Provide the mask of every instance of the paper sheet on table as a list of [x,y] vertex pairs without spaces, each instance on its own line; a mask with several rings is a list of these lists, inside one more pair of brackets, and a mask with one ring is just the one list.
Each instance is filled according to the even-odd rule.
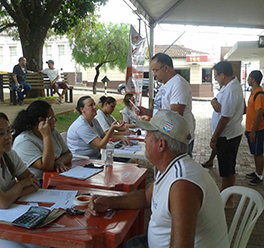
[[103,169],[97,168],[86,168],[81,166],[77,166],[65,172],[58,174],[61,176],[63,176],[75,178],[77,179],[84,180],[96,174],[100,173]]
[[128,146],[117,149],[114,149],[114,153],[121,153],[134,154],[136,152],[141,150],[141,147],[138,145],[134,145],[132,146]]
[[143,135],[132,135],[132,134],[128,136],[125,136],[130,139],[142,140],[142,141],[147,137]]
[[25,205],[13,204],[7,209],[0,209],[0,221],[12,222],[13,221],[17,218],[23,214],[28,211],[28,209],[32,206],[28,205]]
[[74,203],[74,199],[78,191],[58,190],[39,189],[39,190],[26,196],[22,197],[17,200],[20,202],[32,202],[51,203],[55,203],[56,207],[58,208],[60,207],[66,209],[64,208],[71,207]]

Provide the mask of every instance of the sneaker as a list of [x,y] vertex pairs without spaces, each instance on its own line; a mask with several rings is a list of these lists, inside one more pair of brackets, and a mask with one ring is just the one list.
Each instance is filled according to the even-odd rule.
[[253,173],[248,174],[247,173],[245,177],[249,179],[255,179],[256,175],[255,172],[251,172]]
[[256,176],[255,177],[255,178],[249,182],[249,184],[255,186],[259,184],[262,184],[263,182],[263,180]]

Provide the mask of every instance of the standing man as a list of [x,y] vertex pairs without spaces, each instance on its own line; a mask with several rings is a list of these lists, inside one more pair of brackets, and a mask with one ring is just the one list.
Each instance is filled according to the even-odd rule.
[[20,106],[24,104],[24,95],[25,95],[31,90],[31,86],[27,83],[25,82],[27,73],[35,73],[32,71],[27,70],[26,65],[27,62],[25,57],[20,57],[18,61],[20,62],[18,64],[14,66],[13,71],[13,81],[12,88],[17,92],[18,98],[18,102]]
[[141,115],[154,116],[159,109],[169,109],[179,113],[187,121],[191,136],[192,137],[188,146],[188,153],[191,157],[194,143],[195,120],[192,111],[192,92],[188,82],[180,75],[174,71],[173,62],[170,56],[163,53],[159,53],[152,57],[151,62],[151,68],[153,72],[155,80],[159,81],[162,85],[159,90],[154,100],[154,110],[143,108],[145,107],[139,107],[140,111],[136,114]]
[[[237,153],[243,132],[243,129],[241,124],[244,110],[244,104],[242,88],[239,82],[235,76],[233,76],[233,69],[231,64],[226,61],[221,61],[213,67],[215,80],[221,85],[223,85],[217,97],[217,101],[221,106],[219,112],[214,111],[212,118],[213,133],[210,144],[211,148],[216,150],[219,167],[220,177],[222,177],[222,184],[221,191],[228,187],[235,185],[236,173],[235,169]],[[227,203],[226,207],[234,207],[233,199],[231,197]]]
[[[94,196],[89,204],[89,210],[94,216],[99,212],[103,212],[109,209],[141,209],[151,207],[151,218],[149,222],[148,233],[147,237],[136,237],[127,243],[124,247],[148,247],[152,248],[156,247],[163,248],[171,247],[175,248],[190,247],[201,248],[208,247],[221,248],[229,246],[224,210],[219,190],[211,177],[205,169],[199,164],[194,161],[187,153],[190,135],[187,123],[182,116],[174,111],[162,109],[148,122],[144,121],[136,121],[139,127],[148,131],[145,141],[146,145],[146,157],[158,170],[156,180],[148,189],[138,190],[123,196],[114,197],[100,196]],[[133,246],[134,243],[140,245],[141,246]]]
[[263,180],[263,155],[264,133],[264,121],[263,117],[264,103],[264,93],[262,88],[260,85],[263,76],[261,72],[257,70],[253,70],[250,74],[248,78],[248,82],[249,86],[252,86],[252,91],[248,101],[248,104],[246,114],[246,130],[245,134],[247,138],[251,154],[254,155],[254,159],[255,163],[256,171],[249,174],[246,174],[246,178],[253,179],[248,183],[251,185],[255,185],[262,184]]
[[[45,74],[49,77],[51,84],[51,88],[58,94],[59,98],[59,99],[56,100],[60,103],[63,103],[63,99],[69,87],[68,87],[67,83],[60,81],[60,75],[59,70],[54,68],[54,61],[52,60],[48,60],[46,63],[48,64],[48,68],[47,68],[40,72],[44,74]],[[59,90],[59,89],[63,89],[62,93],[60,95]]]

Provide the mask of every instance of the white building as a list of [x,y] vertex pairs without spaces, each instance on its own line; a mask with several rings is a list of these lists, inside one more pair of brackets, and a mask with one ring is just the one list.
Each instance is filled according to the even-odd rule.
[[[56,68],[60,69],[62,68],[64,72],[76,72],[77,68],[76,69],[76,64],[71,55],[71,51],[69,43],[67,38],[64,37],[60,39],[50,39],[46,41],[43,50],[43,69],[47,66],[46,61],[50,59],[54,60]],[[18,62],[19,57],[23,57],[22,49],[20,41],[15,41],[5,34],[1,33],[0,36],[0,71],[12,72],[13,68]]]

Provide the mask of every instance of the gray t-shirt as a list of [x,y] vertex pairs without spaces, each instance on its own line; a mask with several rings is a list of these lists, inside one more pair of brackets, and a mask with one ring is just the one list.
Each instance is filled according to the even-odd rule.
[[112,115],[105,115],[100,109],[98,110],[97,111],[97,115],[95,117],[98,121],[104,132],[108,131],[113,122],[117,121],[116,120]]
[[73,122],[73,123],[68,130],[67,135],[67,144],[72,153],[85,156],[89,156],[91,158],[99,158],[100,156],[100,149],[90,144],[90,142],[94,140],[97,137],[101,138],[104,134],[104,132],[97,120],[95,119],[92,120],[92,126],[90,126],[86,119],[81,115]]
[[[39,159],[42,158],[43,148],[43,141],[41,140],[30,130],[31,131],[25,131],[18,135],[14,141],[13,148],[17,153],[29,169],[38,179],[42,179],[43,173],[43,171],[37,169],[31,166],[31,165]],[[55,129],[51,134],[55,156],[54,161],[58,158],[63,154],[68,151],[68,148],[57,129]]]
[[125,107],[121,112],[121,114],[124,116],[122,117],[124,122],[127,123],[136,125],[136,119],[138,119],[138,117],[136,113],[135,112],[135,111],[128,109],[130,108]]
[[[3,157],[3,160],[5,164],[4,168],[5,172],[4,171],[5,177],[5,178],[2,177],[3,173],[3,169],[0,165],[0,189],[4,192],[5,192],[12,188],[16,183],[15,178],[13,178],[9,170],[6,165],[6,162]],[[10,150],[12,151],[6,153],[9,157],[12,162],[13,162],[15,169],[15,176],[17,177],[24,173],[27,169],[26,165],[23,162],[14,150]]]

